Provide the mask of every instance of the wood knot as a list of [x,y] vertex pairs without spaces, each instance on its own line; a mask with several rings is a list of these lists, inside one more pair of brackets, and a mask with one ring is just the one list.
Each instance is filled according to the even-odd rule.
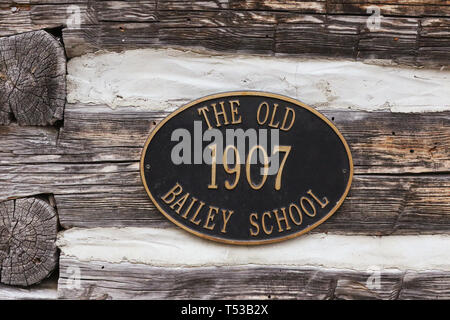
[[0,203],[0,282],[8,285],[27,286],[37,283],[48,277],[55,268],[58,260],[56,241],[58,224],[55,209],[43,200],[35,198],[27,198],[23,199],[11,200]]

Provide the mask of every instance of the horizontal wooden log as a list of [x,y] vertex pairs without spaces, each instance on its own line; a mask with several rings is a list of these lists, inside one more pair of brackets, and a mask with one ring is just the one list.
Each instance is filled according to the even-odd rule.
[[207,49],[219,51],[242,52],[265,53],[271,53],[273,48],[274,30],[270,27],[244,27],[194,28],[163,28],[159,29],[159,41],[166,45],[170,45],[190,47],[200,46]]
[[290,10],[298,12],[319,13],[327,13],[327,2],[323,0],[315,1],[307,1],[285,0],[264,1],[252,0],[230,0],[230,8],[234,9],[255,10],[277,10],[288,11]]
[[6,2],[8,3],[0,2],[0,37],[36,30],[39,28],[34,26],[31,21],[30,6],[27,4],[14,5],[11,1]]
[[405,1],[399,0],[395,1],[391,1],[355,0],[327,0],[327,13],[332,14],[367,14],[369,8],[377,7],[382,15],[389,16],[407,16],[411,17],[430,16],[450,16],[450,7],[447,1],[432,0],[434,1],[431,5],[427,0],[423,1]]
[[69,58],[80,56],[87,53],[95,52],[101,49],[101,45],[98,43],[99,35],[99,30],[97,26],[88,26],[90,27],[76,28],[71,29],[67,28],[63,29],[64,46],[66,53]]
[[429,18],[421,20],[421,27],[419,35],[419,50],[417,59],[420,64],[423,61],[445,61],[450,49],[450,18]]
[[97,17],[97,13],[93,5],[87,1],[84,3],[72,3],[44,4],[34,5],[31,7],[30,14],[31,20],[33,27],[46,28],[54,28],[64,26],[71,28],[77,29],[81,27],[93,25],[98,23]]
[[[412,34],[406,35],[402,29],[390,28],[383,28],[378,31],[367,31],[361,23],[356,23],[352,26],[341,26],[334,24],[330,21],[323,25],[314,24],[308,25],[281,24],[275,25],[265,24],[261,21],[257,27],[250,26],[258,22],[242,22],[239,27],[231,27],[237,24],[235,20],[220,27],[207,26],[219,23],[216,19],[200,18],[202,26],[196,26],[195,18],[204,14],[192,13],[190,20],[182,20],[178,26],[167,28],[168,21],[163,21],[159,24],[146,25],[142,24],[133,25],[124,23],[120,24],[112,24],[90,27],[80,30],[64,29],[64,38],[67,45],[67,53],[71,57],[101,49],[116,51],[153,47],[178,46],[191,48],[198,47],[216,51],[260,53],[269,54],[291,54],[309,57],[343,57],[361,60],[372,59],[385,59],[404,64],[433,65],[440,66],[448,63],[448,55],[442,47],[448,46],[448,40],[442,40],[443,44],[439,46],[431,46],[417,36],[417,26]],[[186,27],[186,21],[195,21],[190,26]],[[410,19],[405,17],[403,23],[407,23]],[[349,33],[350,28],[354,30],[353,34]],[[390,21],[385,21],[388,26]]]
[[[145,192],[139,176],[139,161],[142,147],[151,129],[168,113],[121,107],[114,110],[100,106],[92,107],[69,104],[66,109],[64,127],[59,131],[54,128],[28,128],[24,131],[16,126],[1,127],[0,172],[0,199],[46,193],[54,194],[57,202],[61,223],[65,227],[130,226],[149,226],[166,227],[171,225],[154,207]],[[383,235],[391,234],[448,233],[450,225],[448,182],[450,126],[449,113],[401,114],[381,112],[324,111],[325,115],[334,122],[346,138],[352,150],[356,174],[351,191],[340,211],[316,231],[337,233]]]
[[[450,3],[448,0],[384,0],[382,1],[384,4],[405,5],[426,5],[424,4],[433,5],[449,5]],[[379,4],[381,0],[329,0],[328,3],[341,3],[366,4]]]
[[350,57],[355,58],[358,54],[357,49],[357,45],[359,38],[357,29],[351,32],[348,27],[340,34],[334,32],[330,32],[327,25],[305,24],[294,25],[290,24],[288,25],[281,25],[277,28],[275,49],[277,53],[288,54],[293,54],[303,56],[309,56],[317,54],[321,56],[342,57]]
[[66,85],[65,81],[66,63],[64,52],[61,43],[51,35],[44,31],[37,31],[9,37],[0,38],[0,125],[8,124],[15,119],[19,125],[45,125],[54,124],[57,120],[62,120],[63,116],[66,94]]
[[[13,159],[16,158],[16,161],[23,161],[19,157],[15,157],[14,153],[19,152],[23,152],[24,150],[28,150],[37,155],[39,148],[48,148],[56,146],[57,140],[59,133],[59,129],[52,126],[41,127],[31,126],[22,127],[15,124],[11,124],[7,126],[0,126],[0,151],[1,157],[0,164],[14,163]],[[30,162],[39,162],[39,158],[35,158]]]
[[[120,51],[127,49],[172,46],[203,48],[216,51],[261,53],[266,54],[292,54],[310,57],[344,57],[356,59],[386,59],[405,64],[440,66],[448,64],[450,58],[448,54],[449,41],[443,39],[439,45],[430,43],[425,35],[434,34],[446,35],[449,29],[444,25],[436,25],[431,28],[421,28],[431,19],[447,19],[450,15],[450,6],[448,2],[431,0],[411,1],[396,0],[379,2],[374,0],[280,1],[231,0],[211,1],[194,1],[180,0],[162,1],[157,4],[155,0],[135,0],[131,1],[34,1],[24,4],[16,4],[10,0],[0,3],[1,28],[0,35],[9,35],[44,28],[64,27],[64,40],[68,56],[73,57],[102,49]],[[368,28],[368,18],[374,11],[366,11],[375,5],[380,11],[380,28]],[[402,25],[410,25],[409,35],[405,34]],[[310,26],[297,26],[308,21]]]
[[55,209],[43,200],[35,198],[25,198],[0,202],[0,282],[8,285],[29,286],[37,283],[48,277],[52,273],[56,266],[58,257],[56,245],[56,237],[58,225]]
[[200,1],[178,0],[169,0],[167,1],[159,1],[158,5],[158,9],[161,10],[202,10],[229,9],[230,0],[212,0]]
[[58,297],[64,299],[339,299],[449,299],[450,273],[443,271],[407,271],[391,270],[357,271],[342,269],[331,269],[312,267],[278,266],[268,266],[184,267],[179,268],[159,267],[123,262],[118,264],[99,261],[84,262],[68,256],[63,255],[60,260],[61,272],[58,285]]
[[251,10],[247,11],[237,10],[201,11],[170,10],[168,11],[161,11],[158,13],[159,17],[159,24],[165,28],[191,28],[220,27],[269,27],[284,23],[326,23],[327,16],[323,15],[307,14],[300,14],[296,12],[264,11],[257,11]]
[[[69,57],[102,49],[117,51],[130,49],[167,46],[200,47],[216,51],[237,52],[248,52],[270,54],[292,54],[310,57],[316,56],[335,57],[344,57],[358,59],[386,59],[406,64],[437,65],[445,64],[448,58],[441,48],[450,45],[446,38],[440,46],[432,46],[419,36],[421,19],[401,17],[383,17],[379,29],[367,29],[367,17],[334,15],[330,16],[299,14],[293,15],[289,12],[241,11],[161,11],[158,15],[158,22],[149,25],[144,23],[132,24],[125,19],[120,23],[105,22],[79,29],[64,29],[63,33]],[[433,28],[435,33],[447,33],[445,26],[438,26]],[[436,59],[431,56],[427,60],[421,51],[435,53]]]
[[115,21],[119,22],[123,21],[130,22],[150,22],[157,21],[158,17],[156,12],[157,0],[137,0],[132,1],[95,1],[95,9],[99,21]]

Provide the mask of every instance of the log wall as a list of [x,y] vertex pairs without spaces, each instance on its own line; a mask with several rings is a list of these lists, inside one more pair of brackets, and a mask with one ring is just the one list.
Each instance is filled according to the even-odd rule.
[[[239,0],[192,1],[183,0],[115,1],[74,1],[0,0],[0,283],[0,297],[13,298],[141,299],[158,298],[187,298],[392,299],[450,298],[450,246],[450,73],[450,2],[437,0],[377,1],[261,1]],[[309,234],[275,245],[248,248],[217,244],[192,237],[174,226],[157,211],[146,194],[139,176],[139,158],[147,136],[159,121],[186,102],[208,94],[234,90],[266,90],[296,98],[321,111],[341,131],[351,147],[356,172],[349,196],[335,215]],[[371,29],[373,15],[367,8],[375,6],[381,10],[380,28]],[[13,243],[10,236],[19,230],[22,238]],[[38,259],[26,259],[27,251],[36,252]],[[23,229],[14,228],[19,217]],[[58,268],[56,247],[61,249]]]
[[[449,63],[448,52],[450,3],[442,0],[418,1],[378,1],[374,0],[356,1],[351,0],[301,1],[272,0],[268,1],[241,0],[181,1],[151,0],[141,1],[48,1],[26,0],[17,2],[2,0],[0,4],[0,36],[4,36],[44,28],[61,28],[68,56],[72,57],[102,49],[119,51],[125,49],[172,46],[205,48],[218,51],[260,53],[272,55],[293,54],[303,56],[345,57],[355,59],[389,59],[402,63],[421,65],[445,65]],[[379,14],[382,18],[379,25],[375,19]]]

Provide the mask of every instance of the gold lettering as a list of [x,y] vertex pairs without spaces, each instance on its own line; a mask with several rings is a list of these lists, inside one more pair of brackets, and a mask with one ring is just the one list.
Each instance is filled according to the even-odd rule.
[[214,145],[210,145],[209,147],[211,150],[211,182],[208,186],[208,189],[217,189],[218,187],[216,183],[216,176],[217,156],[217,146],[215,143]]
[[198,199],[194,198],[192,198],[190,205],[188,207],[182,216],[182,217],[186,219],[190,211],[194,204]]
[[179,206],[177,207],[179,208],[174,211],[179,214],[181,209],[184,205],[189,196],[189,193],[186,193],[185,195],[180,198],[174,203],[169,207],[173,209],[174,209],[175,206]]
[[281,225],[281,221],[285,221],[284,222],[286,226],[286,230],[290,230],[291,228],[288,222],[287,217],[286,211],[284,207],[282,209],[281,207],[282,214],[283,212],[283,217],[281,218],[279,217],[279,213],[277,209],[273,210],[278,226],[279,233],[284,231]]
[[[235,212],[231,210],[222,209],[223,218],[224,224],[223,222],[223,226],[221,230],[222,233],[226,233],[226,229],[227,225],[228,222],[231,217],[231,215]],[[227,216],[227,212],[228,210],[228,214]]]
[[[209,206],[208,217],[207,215],[206,221],[203,227],[210,230],[213,230],[215,223],[214,224],[210,226],[209,223],[210,222],[214,220],[216,214],[218,213],[219,209],[219,208],[211,206]],[[213,214],[213,210],[215,211]]]
[[279,122],[278,122],[275,124],[273,123],[275,116],[277,112],[278,104],[274,104],[274,108],[272,114],[271,120],[269,124],[268,124],[269,126],[274,128],[278,128],[279,124]]
[[271,234],[273,230],[273,226],[272,225],[269,231],[266,227],[265,221],[265,217],[268,216],[270,219],[271,217],[271,212],[264,212],[262,216],[262,225],[264,232],[268,235],[270,235]]
[[[230,190],[234,189],[237,185],[239,181],[241,169],[240,162],[240,158],[239,153],[237,149],[234,145],[228,145],[225,149],[223,155],[222,161],[224,170],[229,174],[235,174],[235,179],[232,185],[228,180],[225,181],[225,185],[226,189]],[[232,149],[234,153],[235,164],[233,168],[230,168],[228,162],[228,152],[231,148]]]
[[[167,204],[169,204],[175,200],[176,196],[177,196],[182,193],[183,190],[180,184],[179,183],[175,183],[177,184],[170,190],[169,190],[167,194],[160,198]],[[172,196],[171,199],[172,200],[167,200],[167,198],[170,194]],[[177,190],[178,188],[178,191],[174,191]]]
[[[284,118],[284,119],[280,128],[281,130],[286,131],[290,130],[292,127],[294,123],[295,119],[295,112],[292,108],[286,107],[286,112]],[[290,126],[286,127],[287,118],[288,120],[288,114],[291,113],[292,115]]]
[[[257,121],[259,125],[263,125],[267,120],[269,115],[269,106],[267,102],[262,102],[259,106],[257,112]],[[263,121],[260,120],[260,116],[261,108],[263,105],[266,107],[266,112],[265,117]]]
[[[250,235],[253,236],[257,236],[259,234],[260,230],[259,226],[257,222],[258,217],[257,213],[251,213],[250,216],[250,224],[257,229],[255,231],[250,228]],[[256,222],[255,220],[256,218]]]
[[224,104],[223,100],[222,102],[219,102],[222,111],[218,112],[216,108],[216,104],[211,104],[211,105],[213,108],[215,116],[217,128],[221,126],[221,124],[219,120],[219,116],[222,116],[224,121],[224,124],[227,125],[229,124],[225,110]]
[[[246,173],[247,181],[249,185],[252,189],[257,190],[261,189],[267,179],[268,175],[269,165],[269,159],[266,151],[263,146],[258,145],[254,145],[249,151],[249,153],[247,157],[246,166]],[[264,162],[264,169],[263,173],[264,173],[261,181],[259,185],[257,185],[253,184],[251,176],[251,162],[253,153],[258,149],[262,151]]]
[[192,217],[191,217],[190,221],[195,224],[198,225],[200,224],[201,220],[195,220],[200,211],[205,204],[204,202],[200,201],[200,203],[196,211]]
[[[300,201],[301,206],[303,210],[308,216],[313,217],[316,215],[316,210],[314,204],[310,199],[306,197],[302,197]],[[313,213],[312,213],[307,210],[306,209],[303,203],[305,201],[307,201],[312,209],[313,209]]]
[[232,122],[230,123],[235,124],[243,123],[242,122],[242,118],[240,115],[237,120],[235,117],[235,116],[239,114],[239,111],[236,106],[240,107],[240,103],[239,100],[229,100],[231,113]]
[[274,148],[273,154],[277,153],[278,152],[285,152],[284,158],[283,159],[278,170],[275,182],[275,190],[280,190],[281,188],[281,179],[284,166],[291,149],[291,146],[283,146],[275,145]]
[[207,124],[209,129],[212,129],[212,127],[210,123],[206,113],[209,112],[208,107],[206,106],[203,107],[198,109],[198,113],[199,115],[203,115],[204,119],[205,120]]
[[307,193],[312,196],[315,201],[322,207],[320,208],[323,208],[328,205],[329,201],[326,197],[323,197],[323,202],[322,202],[313,194],[312,190],[309,190]]
[[[292,221],[297,225],[301,225],[302,223],[302,215],[300,209],[297,205],[292,203],[289,207],[289,214],[291,218]],[[295,208],[299,217],[299,221],[295,220],[293,215],[292,208]]]

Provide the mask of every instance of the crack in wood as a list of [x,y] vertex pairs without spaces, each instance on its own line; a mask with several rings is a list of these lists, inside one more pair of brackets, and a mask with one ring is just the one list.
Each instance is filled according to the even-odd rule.
[[56,245],[57,223],[56,211],[44,201],[33,197],[31,198],[16,199],[3,202],[0,202],[0,247],[2,248],[0,258],[0,282],[5,284],[19,286],[28,286],[39,282],[48,277],[56,266],[58,258]]
[[9,124],[14,119],[20,125],[51,125],[62,119],[65,102],[65,61],[64,50],[60,43],[45,31],[37,31],[4,38],[0,38],[0,57],[0,71],[4,76],[0,78],[0,124]]

